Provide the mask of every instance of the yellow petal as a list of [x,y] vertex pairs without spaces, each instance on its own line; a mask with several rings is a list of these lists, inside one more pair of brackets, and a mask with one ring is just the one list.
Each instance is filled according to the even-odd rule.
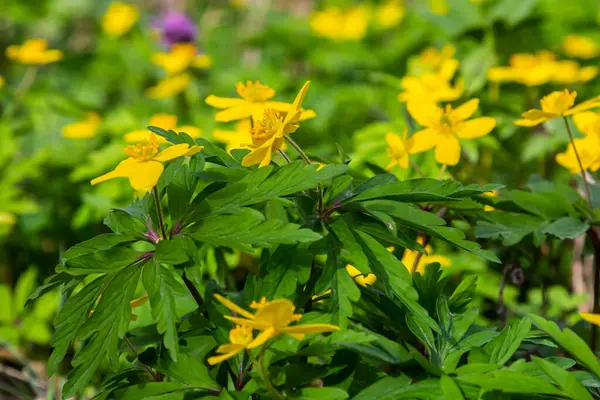
[[218,122],[228,122],[247,118],[253,115],[254,109],[249,103],[245,102],[240,104],[219,112],[215,116],[215,120]]
[[451,117],[457,121],[465,121],[473,115],[477,109],[479,104],[479,99],[474,98],[476,99],[472,99],[458,107],[451,112]]
[[581,112],[583,113],[574,114],[572,118],[579,131],[586,133],[590,127],[596,124],[600,124],[600,114],[591,111]]
[[283,333],[294,334],[299,334],[318,333],[338,331],[340,328],[337,326],[329,324],[308,324],[304,325],[298,325],[282,328],[278,330]]
[[580,315],[583,319],[595,325],[596,325],[600,326],[600,314],[589,313],[581,312]]
[[408,111],[413,118],[422,126],[429,127],[439,123],[441,117],[444,111],[438,107],[434,102],[423,100],[418,101],[407,101],[407,107]]
[[214,297],[226,307],[233,312],[238,314],[244,317],[249,319],[253,319],[254,318],[254,314],[252,314],[226,298],[216,293],[215,292]]
[[155,161],[146,161],[138,163],[136,170],[128,172],[128,176],[131,186],[138,191],[149,191],[157,184],[164,169],[162,163]]
[[583,102],[567,111],[563,114],[566,116],[575,114],[591,109],[596,108],[600,108],[600,96],[598,96]]
[[561,115],[555,113],[549,112],[545,112],[540,110],[534,109],[532,109],[522,114],[522,116],[526,119],[533,120],[537,120],[542,119],[549,120],[560,116]]
[[527,127],[531,127],[536,126],[548,120],[547,118],[543,118],[541,119],[533,120],[525,119],[517,120],[513,123],[518,126]]
[[177,132],[184,132],[194,139],[202,136],[202,130],[199,128],[194,126],[184,125],[185,126],[178,127],[176,128]]
[[386,140],[387,145],[393,149],[394,149],[400,153],[405,151],[404,143],[402,139],[399,135],[392,133],[388,133],[385,138]]
[[228,98],[218,97],[213,95],[209,95],[205,100],[207,104],[213,107],[221,109],[230,108],[242,104],[246,103],[246,100],[239,98]]
[[480,117],[467,121],[461,122],[455,127],[455,131],[458,136],[463,139],[470,139],[480,137],[486,135],[492,131],[496,124],[495,119],[490,117]]
[[440,264],[440,266],[444,267],[448,267],[452,265],[452,261],[448,258],[444,256],[440,255],[434,255],[430,256],[426,256],[422,257],[425,258],[427,264],[434,263],[436,262]]
[[124,177],[128,177],[131,172],[134,171],[140,162],[132,158],[128,158],[128,159],[121,161],[114,170],[92,180],[90,184],[95,185],[115,178]]
[[299,121],[302,121],[315,118],[317,115],[315,111],[311,110],[302,110],[299,119]]
[[177,119],[178,119],[176,115],[159,113],[161,114],[154,114],[150,119],[149,125],[159,127],[166,130],[174,130],[177,124]]
[[252,349],[262,345],[263,344],[268,340],[276,335],[274,328],[270,327],[269,327],[258,335],[254,340],[247,345],[247,349]]
[[159,153],[152,158],[156,161],[164,162],[183,156],[190,150],[188,144],[178,144],[169,147]]
[[236,346],[235,349],[225,354],[217,356],[210,357],[206,360],[210,365],[214,365],[222,362],[240,353],[245,349],[244,346],[240,345],[233,345],[231,346]]
[[149,139],[151,135],[151,132],[145,129],[138,129],[140,130],[136,130],[126,133],[124,136],[124,140],[128,142],[138,142]]
[[415,133],[410,138],[411,145],[409,153],[412,154],[420,153],[431,149],[435,146],[438,135],[434,129],[428,128]]
[[443,135],[438,135],[437,143],[435,150],[435,158],[438,163],[450,166],[454,166],[459,162],[461,149],[460,144],[456,136],[449,134],[445,134]]

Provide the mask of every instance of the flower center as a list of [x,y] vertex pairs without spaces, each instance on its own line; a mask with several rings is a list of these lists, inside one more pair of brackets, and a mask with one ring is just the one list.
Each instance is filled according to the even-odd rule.
[[284,120],[284,114],[274,109],[264,109],[263,119],[259,122],[255,128],[251,129],[252,138],[255,143],[260,142],[267,140],[277,133],[281,128],[283,124]]
[[244,99],[250,102],[264,102],[270,99],[275,96],[275,91],[268,86],[261,84],[260,81],[253,82],[248,80],[245,85],[240,82],[236,83],[236,89],[239,96]]
[[452,110],[453,112],[452,106],[448,104],[442,112],[440,117],[439,130],[444,134],[450,134],[452,133],[455,122],[452,117]]
[[232,329],[229,333],[230,342],[233,344],[247,345],[253,340],[252,329],[248,327],[239,325]]
[[540,102],[542,107],[542,111],[562,115],[574,105],[575,99],[578,93],[574,92],[570,92],[566,89],[561,92],[557,91],[550,94],[542,98]]
[[158,153],[159,143],[156,135],[152,133],[150,139],[141,142],[135,145],[130,145],[123,149],[126,154],[132,158],[142,161],[147,161],[151,159]]

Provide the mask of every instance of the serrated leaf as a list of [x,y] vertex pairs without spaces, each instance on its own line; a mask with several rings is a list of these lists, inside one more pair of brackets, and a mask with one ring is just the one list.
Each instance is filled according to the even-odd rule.
[[368,266],[369,262],[361,247],[357,241],[345,220],[343,218],[339,218],[329,225],[328,226],[333,233],[335,237],[341,244],[341,252],[340,254],[343,260],[353,265],[360,271],[365,274],[371,272]]
[[134,235],[122,234],[112,234],[102,234],[71,247],[60,256],[63,263],[71,259],[99,251],[108,250],[118,245],[130,243],[137,240]]
[[176,265],[186,262],[192,258],[196,248],[195,244],[189,237],[181,235],[177,235],[168,240],[162,240],[157,243],[153,258],[158,262]]
[[550,234],[555,236],[562,240],[567,239],[574,239],[584,234],[589,228],[588,224],[576,218],[572,217],[563,217],[553,222],[542,229],[542,233]]
[[411,384],[411,378],[403,375],[399,377],[386,377],[372,384],[352,398],[355,400],[371,400],[375,399],[380,400],[421,399],[441,399],[443,395],[440,385],[439,380],[435,379],[430,379]]
[[484,374],[477,374],[461,375],[456,378],[462,382],[478,386],[486,390],[495,390],[507,393],[534,394],[541,394],[557,396],[563,396],[566,394],[546,381],[542,379],[507,370],[500,370]]
[[459,400],[464,400],[464,396],[459,387],[454,380],[446,375],[442,375],[440,379],[441,388],[444,395],[446,399]]
[[496,363],[501,365],[505,364],[518,349],[520,347],[521,343],[530,331],[531,327],[531,321],[527,318],[523,318],[504,328],[500,335],[496,337],[483,348],[489,355],[489,363]]
[[568,394],[571,399],[576,400],[592,400],[593,398],[588,391],[577,379],[574,375],[549,361],[538,357],[532,357],[533,362],[537,364],[554,382],[561,389]]
[[87,275],[95,273],[114,273],[121,269],[138,261],[144,254],[144,252],[140,252],[127,247],[114,247],[109,249],[97,251],[64,260],[61,270],[72,275]]

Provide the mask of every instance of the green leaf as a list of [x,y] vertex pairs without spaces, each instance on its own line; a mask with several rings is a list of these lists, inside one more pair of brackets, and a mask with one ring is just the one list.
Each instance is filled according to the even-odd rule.
[[501,370],[483,374],[477,374],[461,375],[456,378],[461,382],[478,386],[486,390],[495,390],[507,393],[536,394],[541,394],[557,396],[563,396],[566,394],[554,386],[546,381],[542,379],[506,370]]
[[351,176],[347,175],[343,175],[335,178],[332,183],[325,192],[324,200],[324,204],[328,205],[342,195],[346,191],[348,191],[353,180]]
[[176,309],[176,296],[181,297],[185,296],[186,292],[185,286],[179,277],[170,268],[161,266],[153,260],[150,260],[144,265],[142,278],[144,286],[148,294],[151,306],[152,315],[157,324],[157,329],[159,333],[164,335],[164,344],[167,349],[172,360],[177,361],[178,343],[177,323],[178,319]]
[[193,257],[193,253],[197,249],[194,243],[188,236],[178,235],[168,240],[161,240],[156,245],[156,249],[154,254],[154,258],[157,262],[175,265],[187,262],[189,260]]
[[509,27],[513,27],[520,23],[531,15],[533,12],[538,0],[499,0],[490,11],[489,18],[503,20]]
[[489,362],[504,365],[519,348],[523,339],[527,336],[531,329],[531,321],[527,318],[523,318],[504,328],[501,334],[496,337],[483,348],[489,355]]
[[331,387],[324,387],[320,388],[303,388],[297,391],[292,392],[289,397],[293,399],[302,400],[319,400],[323,399],[334,400],[340,400],[347,399],[349,396],[347,392],[339,388]]
[[196,184],[196,181],[190,171],[188,165],[183,165],[177,172],[175,176],[167,187],[168,205],[168,211],[172,225],[175,225],[185,214],[192,198]]
[[441,389],[439,380],[435,379],[430,379],[411,384],[411,378],[404,376],[398,377],[386,377],[372,384],[353,398],[353,400],[389,400],[412,399],[440,399],[443,395]]
[[25,307],[29,307],[33,302],[42,296],[55,290],[66,284],[74,285],[78,283],[79,279],[73,277],[65,273],[60,273],[51,276],[45,279],[43,284],[37,287],[35,291],[29,296],[25,304]]
[[53,351],[48,362],[48,374],[53,375],[57,370],[60,363],[65,356],[70,344],[75,338],[80,328],[87,320],[90,311],[93,307],[110,277],[107,275],[97,278],[85,286],[77,293],[67,300],[64,306],[58,313],[54,323],[55,329],[51,343],[53,347]]
[[72,275],[86,275],[96,273],[113,273],[128,265],[136,263],[144,253],[132,249],[127,247],[115,247],[110,249],[97,251],[64,260],[62,271]]
[[440,383],[442,391],[446,399],[451,400],[463,400],[465,399],[459,387],[453,379],[443,374],[440,379]]
[[592,400],[593,398],[588,391],[577,379],[573,374],[550,362],[538,357],[532,357],[533,362],[537,364],[554,382],[561,389],[568,394],[571,399],[578,400]]
[[13,315],[15,319],[21,316],[24,310],[27,299],[31,293],[35,290],[37,277],[37,271],[34,267],[29,267],[19,278],[15,287],[12,301]]
[[551,234],[563,240],[566,239],[574,239],[582,235],[589,229],[589,225],[576,218],[570,217],[564,217],[555,221],[549,225],[542,229],[542,233]]
[[147,231],[147,227],[139,220],[123,209],[114,209],[108,214],[104,220],[104,224],[110,228],[115,234],[135,235],[141,239],[141,235]]
[[138,400],[142,399],[147,400],[184,400],[186,393],[191,393],[198,394],[199,390],[195,387],[180,383],[172,382],[145,382],[145,383],[129,386],[125,388],[116,390],[114,393],[114,398],[121,400]]
[[598,376],[600,376],[600,364],[595,356],[583,339],[582,339],[570,329],[566,328],[561,331],[559,327],[554,322],[548,321],[541,317],[531,314],[529,316],[537,327],[548,334],[558,345],[567,351],[580,363]]
[[101,234],[89,240],[80,243],[70,248],[62,254],[61,259],[63,263],[71,259],[97,252],[111,249],[118,245],[131,243],[137,240],[134,236],[127,234],[118,234],[114,233],[112,234]]
[[408,327],[411,331],[427,349],[428,353],[434,355],[437,351],[435,346],[435,342],[432,330],[428,325],[423,322],[418,318],[410,314],[406,314],[406,323]]
[[340,326],[341,329],[346,329],[353,312],[352,302],[357,302],[360,298],[360,291],[352,278],[348,273],[343,263],[338,262],[337,267],[336,274],[332,284],[332,324]]
[[518,243],[526,236],[543,227],[547,222],[538,217],[525,214],[502,212],[488,212],[483,214],[489,221],[477,221],[475,229],[475,234],[477,238],[485,238],[502,239],[505,246],[510,246]]
[[194,226],[195,231],[189,234],[193,239],[211,244],[215,246],[223,246],[248,251],[252,250],[252,246],[269,247],[276,244],[289,244],[314,242],[322,237],[310,229],[300,229],[299,225],[289,223],[287,224],[279,220],[265,220],[262,214],[252,209],[244,208],[234,215],[226,215],[212,216],[204,219]]
[[342,218],[338,218],[333,223],[328,225],[328,226],[334,235],[341,244],[341,255],[342,259],[356,267],[360,271],[365,274],[371,272],[369,266],[369,261],[353,234],[345,220]]
[[77,334],[79,340],[89,339],[75,356],[72,362],[73,369],[69,374],[68,379],[63,388],[63,396],[70,397],[82,391],[93,376],[93,375],[107,354],[114,370],[118,367],[119,349],[119,342],[124,336],[130,321],[131,309],[129,302],[133,298],[141,272],[140,266],[132,265],[124,269],[114,276],[102,292],[102,296],[92,316],[82,325]]
[[157,369],[174,381],[180,382],[195,388],[201,388],[210,389],[214,391],[218,389],[218,385],[211,376],[209,371],[203,360],[198,358],[195,354],[179,353],[177,361],[167,358],[162,358]]
[[537,192],[535,193],[513,190],[506,194],[506,196],[524,210],[525,210],[546,220],[552,220],[560,218],[567,214],[572,215],[576,213],[572,205],[565,197],[558,193],[552,192]]

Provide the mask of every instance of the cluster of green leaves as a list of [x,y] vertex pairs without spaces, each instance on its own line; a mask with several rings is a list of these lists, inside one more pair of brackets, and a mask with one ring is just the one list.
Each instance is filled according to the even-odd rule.
[[[287,397],[307,399],[386,398],[461,399],[493,395],[556,396],[577,399],[591,398],[599,379],[600,365],[582,340],[569,330],[562,330],[539,317],[530,317],[539,330],[533,330],[528,316],[499,331],[474,324],[479,313],[472,305],[477,280],[474,275],[457,284],[435,264],[429,264],[424,274],[411,274],[399,259],[406,249],[423,253],[427,251],[416,239],[418,234],[434,237],[495,263],[498,259],[437,215],[446,210],[457,215],[500,185],[477,186],[430,179],[400,180],[387,173],[367,177],[354,174],[344,162],[320,168],[297,161],[281,166],[242,168],[243,150],[230,155],[203,138],[196,140],[205,149],[187,161],[171,162],[156,185],[167,235],[161,239],[159,213],[151,193],[123,209],[114,209],[104,220],[111,233],[101,234],[64,252],[56,273],[31,296],[31,300],[59,288],[67,299],[57,315],[49,373],[59,373],[68,354],[73,368],[62,391],[65,398],[81,392],[92,382],[101,385],[96,399],[182,398],[220,395],[225,398],[269,397],[266,386],[251,357],[238,356],[209,369],[205,360],[218,344],[227,343],[232,324],[223,317],[223,308],[214,302],[213,293],[227,291],[231,299],[247,309],[252,300],[289,298],[308,323],[333,323],[342,329],[330,335],[309,335],[302,342],[286,336],[276,338],[265,354],[270,381]],[[232,281],[228,258],[233,251],[258,255],[256,268],[249,268],[241,292]],[[131,301],[145,293],[149,298],[152,322],[131,330]],[[352,264],[363,274],[375,274],[378,280],[369,286],[358,285],[345,269],[346,264]],[[174,143],[193,141],[188,135],[151,129]],[[531,356],[551,353],[559,345],[574,358]],[[101,382],[97,373],[101,364],[114,372]],[[208,273],[209,253],[216,259],[216,273]],[[182,303],[190,304],[192,298],[196,303],[182,312]],[[586,370],[569,372],[577,364]]]

